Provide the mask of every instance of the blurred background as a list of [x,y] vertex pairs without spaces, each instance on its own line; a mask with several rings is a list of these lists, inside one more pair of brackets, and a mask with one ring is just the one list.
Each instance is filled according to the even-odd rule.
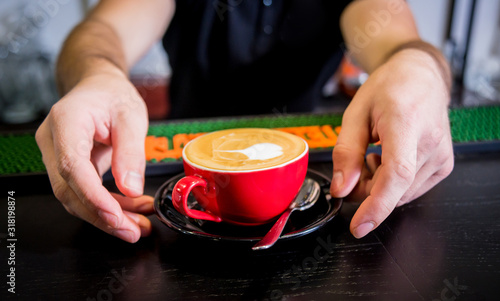
[[[50,109],[51,105],[58,100],[53,74],[55,61],[65,38],[69,32],[85,15],[98,0],[0,0],[0,125],[6,126],[40,122]],[[500,0],[407,0],[413,10],[420,33],[423,39],[442,49],[452,65],[455,81],[454,93],[458,93],[460,97],[455,97],[453,105],[458,106],[463,105],[467,106],[500,103]],[[164,118],[168,111],[168,103],[164,101],[167,95],[170,72],[166,56],[160,44],[156,44],[131,71],[131,78],[150,108],[150,116],[151,120]],[[325,99],[330,99],[340,93],[350,96],[366,77],[363,72],[347,62],[340,74],[332,77],[325,87],[324,92]]]

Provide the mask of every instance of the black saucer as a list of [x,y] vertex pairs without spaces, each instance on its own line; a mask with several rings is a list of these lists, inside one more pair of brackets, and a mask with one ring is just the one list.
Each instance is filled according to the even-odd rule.
[[[171,178],[162,185],[157,192],[155,198],[154,206],[156,214],[161,221],[169,227],[181,233],[214,240],[243,241],[258,241],[269,231],[273,224],[273,222],[257,226],[239,226],[221,222],[221,223],[206,221],[190,218],[179,213],[173,206],[171,198],[171,193],[174,186],[177,181],[184,176],[184,172]],[[285,239],[297,237],[313,232],[330,221],[340,210],[342,203],[342,199],[332,198],[329,191],[330,185],[330,180],[325,176],[316,171],[309,169],[307,173],[306,177],[318,182],[321,188],[319,198],[314,206],[304,211],[295,211],[291,216],[286,226],[280,239]],[[189,196],[189,200],[193,208],[200,210],[200,208],[193,196]]]

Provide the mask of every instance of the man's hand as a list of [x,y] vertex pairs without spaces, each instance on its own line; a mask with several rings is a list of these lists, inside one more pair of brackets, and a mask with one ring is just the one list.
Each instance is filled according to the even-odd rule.
[[[358,91],[344,114],[341,132],[333,152],[333,175],[331,191],[335,197],[345,197],[362,202],[352,219],[350,229],[354,236],[360,239],[383,222],[395,207],[409,202],[419,197],[452,172],[454,162],[447,107],[449,100],[448,88],[435,60],[425,51],[410,48],[399,51],[386,62],[376,69]],[[368,144],[380,140],[382,148],[382,155],[371,154],[367,156],[365,166],[365,154]]]
[[[162,0],[139,1],[133,0],[104,0],[99,2],[80,24],[74,28],[66,40],[58,57],[56,77],[60,93],[65,96],[55,104],[37,132],[36,139],[43,157],[55,196],[59,199],[68,212],[125,241],[134,242],[151,232],[151,223],[143,214],[152,213],[153,198],[143,195],[145,162],[144,141],[148,125],[147,111],[143,100],[127,78],[129,68],[164,34],[175,10],[175,2]],[[102,186],[101,176],[111,167],[118,188],[123,195],[111,193]]]
[[[59,199],[68,212],[90,223],[104,231],[129,242],[135,242],[142,236],[148,235],[151,231],[151,222],[143,215],[153,211],[153,197],[143,196],[144,171],[145,167],[144,140],[148,125],[147,110],[142,99],[123,73],[114,72],[86,77],[54,106],[36,133],[36,140],[41,150],[55,196]],[[108,169],[110,165],[118,188],[124,195],[111,193],[103,187],[101,177]]]
[[[352,57],[370,76],[358,91],[344,114],[341,132],[333,152],[333,176],[331,190],[333,196],[363,201],[352,219],[350,228],[354,236],[359,238],[364,236],[383,222],[396,206],[404,204],[422,195],[450,173],[454,163],[447,107],[449,102],[450,76],[446,61],[439,51],[432,46],[421,41],[410,8],[404,0],[362,0],[351,2],[341,16],[341,27],[344,39]],[[380,140],[382,148],[381,157],[375,154],[365,155],[368,144]]]

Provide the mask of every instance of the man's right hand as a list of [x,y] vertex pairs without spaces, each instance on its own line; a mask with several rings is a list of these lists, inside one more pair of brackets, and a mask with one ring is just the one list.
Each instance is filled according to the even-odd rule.
[[[129,242],[135,242],[142,236],[148,235],[151,231],[151,222],[143,215],[153,212],[153,197],[143,195],[144,174],[145,168],[144,140],[147,131],[148,123],[146,106],[136,90],[123,73],[117,72],[109,72],[84,78],[54,106],[36,133],[36,140],[41,151],[55,196],[59,199],[68,212],[90,223],[106,232]],[[102,184],[102,176],[110,166],[118,188],[124,195],[110,193]]]
[[[103,0],[98,2],[80,24],[74,28],[65,41],[58,58],[56,78],[62,99],[57,102],[37,131],[36,139],[42,154],[55,196],[59,199],[68,212],[125,241],[134,242],[151,232],[151,222],[143,215],[153,211],[153,198],[143,194],[145,162],[144,141],[148,126],[148,118],[145,104],[127,77],[128,71],[166,31],[175,11],[175,0],[155,0],[146,1],[128,0]],[[124,195],[112,193],[103,187],[101,178],[110,166],[118,189]]]

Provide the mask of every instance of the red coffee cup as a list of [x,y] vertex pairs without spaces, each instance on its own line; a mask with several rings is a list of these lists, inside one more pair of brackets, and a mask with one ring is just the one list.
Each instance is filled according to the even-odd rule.
[[[189,142],[184,148],[182,154],[185,176],[175,184],[172,194],[173,206],[181,213],[192,218],[218,222],[223,221],[234,224],[243,225],[257,225],[269,222],[286,210],[300,189],[306,175],[308,164],[308,145],[304,140],[294,135],[275,130],[265,129],[238,129],[219,131],[201,136]],[[231,165],[231,160],[238,160],[252,163],[276,160],[271,166],[215,168],[201,165],[185,153],[192,153],[198,146],[198,152],[202,152],[212,145],[216,145],[213,150],[206,151],[213,154],[221,152],[221,161],[227,160]],[[188,197],[191,192],[204,211],[188,208]],[[281,151],[277,146],[281,142],[275,142],[282,138],[291,140],[280,145]],[[288,144],[293,146],[295,155],[290,155]],[[281,160],[277,155],[281,152],[283,157],[288,154],[288,158]],[[214,135],[220,137],[212,141],[209,135]],[[234,141],[230,140],[236,136],[242,139]],[[234,148],[230,150],[221,149],[225,147]],[[255,136],[259,143],[253,143]],[[261,160],[255,158],[269,158],[273,158]],[[202,139],[206,140],[202,147]],[[294,148],[299,143],[299,149]],[[196,152],[191,156],[196,157]]]

